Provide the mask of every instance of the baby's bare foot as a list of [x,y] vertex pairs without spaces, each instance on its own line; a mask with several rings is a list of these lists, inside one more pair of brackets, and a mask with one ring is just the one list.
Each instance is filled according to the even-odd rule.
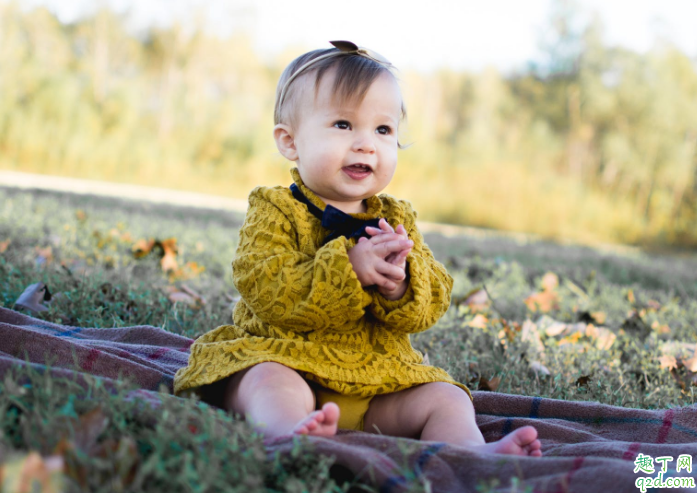
[[293,434],[299,434],[315,436],[333,436],[337,433],[339,414],[339,409],[337,405],[331,401],[323,405],[322,410],[314,411],[296,425],[292,431]]
[[537,437],[537,430],[531,426],[526,426],[513,431],[497,442],[487,443],[478,450],[485,452],[492,453],[538,457],[542,456],[541,448],[541,444]]

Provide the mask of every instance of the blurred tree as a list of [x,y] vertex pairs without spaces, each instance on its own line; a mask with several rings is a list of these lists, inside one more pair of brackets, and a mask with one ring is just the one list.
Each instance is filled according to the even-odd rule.
[[[505,77],[492,68],[475,74],[450,70],[401,74],[410,119],[400,130],[400,142],[411,145],[400,157],[400,172],[390,186],[390,193],[412,198],[426,218],[595,241],[654,242],[697,246],[697,71],[692,60],[666,42],[645,54],[607,46],[599,18],[587,18],[575,0],[553,1],[549,24],[542,38],[540,60],[524,72]],[[126,19],[103,7],[66,26],[45,8],[22,10],[17,3],[0,0],[0,166],[51,173],[188,188],[242,196],[258,184],[288,183],[287,165],[277,154],[271,135],[275,87],[281,70],[302,48],[297,47],[273,60],[261,60],[244,34],[218,38],[205,31],[200,15],[185,23],[131,32]]]

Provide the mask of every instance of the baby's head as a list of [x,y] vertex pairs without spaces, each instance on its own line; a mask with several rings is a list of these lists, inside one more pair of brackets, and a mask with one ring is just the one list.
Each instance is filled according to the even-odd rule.
[[364,211],[363,200],[383,190],[390,181],[396,168],[399,124],[405,113],[400,90],[390,63],[373,53],[360,49],[348,42],[333,42],[338,48],[312,51],[297,58],[284,71],[279,82],[276,98],[274,135],[279,151],[288,159],[296,162],[304,184],[325,202],[347,212],[360,212]]

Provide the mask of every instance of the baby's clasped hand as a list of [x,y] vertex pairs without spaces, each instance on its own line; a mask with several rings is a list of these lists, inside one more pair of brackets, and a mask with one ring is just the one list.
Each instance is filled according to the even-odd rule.
[[[369,227],[371,226],[366,227],[366,232],[373,237],[386,233],[396,233],[408,240],[409,238],[405,228],[402,224],[399,224],[396,229],[393,229],[383,217],[379,222],[379,228]],[[404,269],[406,268],[406,258],[411,251],[411,247],[398,252],[390,254],[385,260]],[[365,240],[367,238],[361,238],[361,240]]]
[[399,289],[405,282],[406,275],[404,267],[392,264],[385,259],[391,255],[410,250],[413,245],[412,241],[397,233],[383,233],[369,239],[365,238],[358,242],[348,253],[350,261],[359,280],[364,287],[375,285],[380,289],[381,293],[395,294],[400,291],[398,298],[403,294],[403,290]]

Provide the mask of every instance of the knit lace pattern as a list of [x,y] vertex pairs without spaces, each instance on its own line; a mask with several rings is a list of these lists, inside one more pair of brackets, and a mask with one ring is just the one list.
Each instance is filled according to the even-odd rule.
[[[465,386],[455,381],[443,369],[423,364],[423,355],[412,347],[408,334],[423,331],[434,325],[448,308],[453,281],[442,264],[436,261],[415,224],[416,214],[409,203],[384,194],[366,199],[367,212],[352,215],[360,219],[383,217],[394,227],[403,223],[414,245],[407,259],[410,285],[403,297],[394,301],[387,300],[373,287],[362,288],[349,260],[348,253],[356,241],[340,237],[321,245],[329,232],[286,187],[258,187],[250,193],[248,210],[233,263],[233,281],[241,296],[233,311],[233,324],[220,326],[198,338],[192,346],[187,366],[179,370],[175,377],[175,394],[196,390],[261,362],[276,362],[296,370],[306,379],[343,394],[367,397],[406,389],[423,383],[441,381],[457,385],[469,393]],[[324,202],[303,184],[297,169],[292,169],[293,179],[305,196],[322,210]]]

